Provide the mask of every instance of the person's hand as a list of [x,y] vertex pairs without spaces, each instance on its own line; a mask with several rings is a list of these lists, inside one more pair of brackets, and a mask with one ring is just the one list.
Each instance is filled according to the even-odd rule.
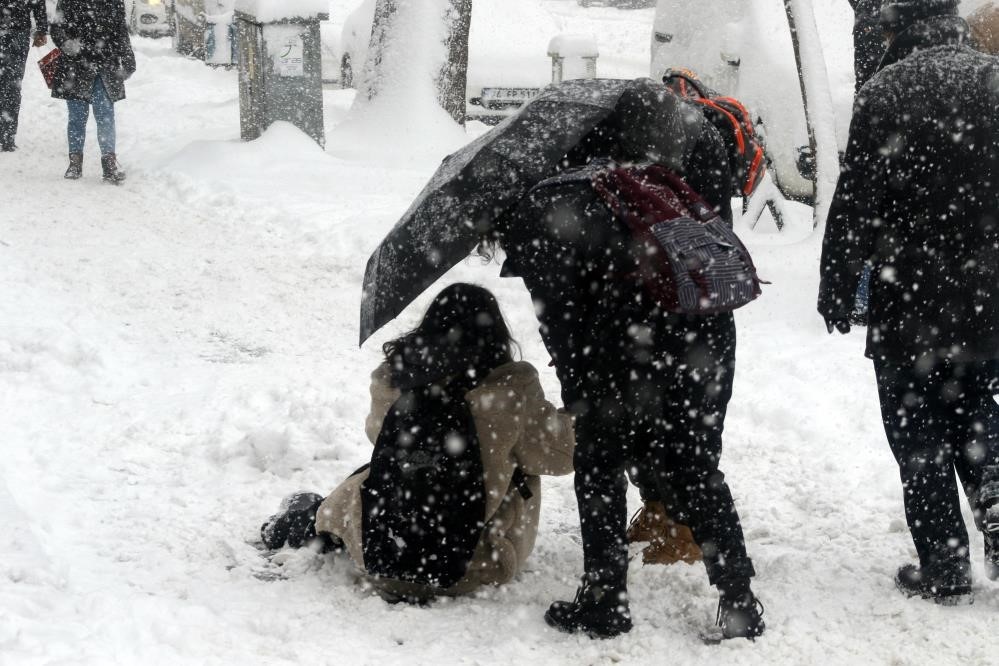
[[834,330],[838,330],[842,334],[848,334],[851,329],[851,325],[847,318],[839,319],[834,319],[826,318],[825,321],[828,333],[832,334]]
[[45,45],[47,42],[47,36],[45,33],[37,32],[34,35],[32,43],[35,48],[38,48]]

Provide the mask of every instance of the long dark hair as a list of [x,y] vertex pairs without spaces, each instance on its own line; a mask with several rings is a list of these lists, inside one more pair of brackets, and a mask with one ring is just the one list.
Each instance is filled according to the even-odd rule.
[[383,351],[391,372],[393,386],[407,388],[456,379],[470,388],[477,384],[496,368],[513,360],[513,351],[516,346],[493,294],[483,287],[466,283],[455,283],[441,291],[433,300],[419,325],[407,334],[384,344]]

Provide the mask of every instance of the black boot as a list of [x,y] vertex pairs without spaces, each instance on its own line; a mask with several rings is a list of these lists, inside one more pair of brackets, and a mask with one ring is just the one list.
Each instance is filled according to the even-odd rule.
[[915,565],[905,565],[898,570],[895,579],[896,587],[908,597],[918,596],[942,605],[961,605],[973,602],[973,596],[967,563],[956,563],[938,567],[936,571],[925,570]]
[[578,588],[574,601],[555,601],[545,615],[545,621],[551,626],[566,633],[583,632],[591,638],[611,638],[631,630],[632,625],[626,588],[623,584],[605,585],[591,581],[590,577],[584,574],[582,585]]
[[765,624],[762,618],[764,610],[762,604],[751,591],[748,579],[726,584],[719,584],[720,599],[716,618],[717,632],[709,642],[738,638],[754,640],[765,632]]
[[102,155],[101,161],[103,174],[103,180],[110,183],[117,184],[125,180],[126,176],[125,172],[121,170],[116,158],[116,154],[112,153]]
[[69,179],[79,179],[82,175],[83,156],[82,153],[69,153],[69,165],[64,175],[64,178]]
[[315,526],[316,513],[324,498],[315,493],[301,492],[289,496],[282,501],[278,513],[270,517],[261,527],[261,537],[264,545],[272,551],[282,547],[287,543],[291,548],[300,548],[316,537]]

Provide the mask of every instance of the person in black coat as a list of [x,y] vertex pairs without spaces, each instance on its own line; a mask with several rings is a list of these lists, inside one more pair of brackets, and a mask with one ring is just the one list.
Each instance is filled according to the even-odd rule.
[[853,31],[855,84],[855,90],[858,91],[876,71],[885,50],[884,35],[879,23],[881,0],[848,0],[855,13],[855,19]]
[[[584,170],[578,178],[571,167],[610,158],[622,163],[643,158],[622,152],[611,129],[567,155],[565,175],[541,183],[503,222],[498,241],[508,252],[502,275],[522,277],[535,303],[543,337],[562,387],[563,404],[576,416],[575,486],[581,523],[585,574],[575,602],[554,602],[545,618],[554,627],[607,638],[631,630],[627,593],[626,470],[641,470],[640,478],[651,495],[662,500],[671,515],[689,525],[702,551],[710,580],[721,592],[719,619],[725,637],[755,637],[764,631],[750,581],[754,572],[731,493],[719,468],[724,419],[732,388],[735,358],[735,323],[731,313],[691,316],[665,313],[649,300],[636,280],[612,278],[632,262],[630,233],[594,191]],[[685,167],[684,178],[731,222],[732,177],[727,149],[718,131],[704,119],[700,136]]]
[[[895,582],[905,593],[950,602],[970,593],[969,544],[954,476],[957,472],[979,526],[999,530],[999,410],[993,398],[999,376],[999,62],[967,46],[968,26],[957,14],[958,0],[911,0],[884,3],[880,22],[891,40],[879,70],[860,92],[854,112],[845,162],[829,213],[822,251],[818,309],[830,329],[846,333],[856,285],[866,262],[873,266],[866,355],[874,361],[885,431],[900,470],[907,519],[920,563],[901,568]],[[999,564],[995,546],[999,533],[985,531],[987,554],[992,564]]]
[[125,175],[118,165],[115,146],[116,140],[114,104],[125,99],[125,81],[135,72],[136,64],[129,37],[123,0],[59,0],[51,30],[53,39],[62,52],[58,62],[52,88],[52,97],[67,100],[69,114],[68,131],[70,165],[64,177],[74,179],[81,177],[87,118],[92,107],[97,125],[104,180],[117,183],[124,180]]
[[[21,100],[21,89],[30,43],[39,48],[46,43],[48,22],[44,0],[0,0],[0,152],[12,152],[17,149],[15,144]],[[30,30],[33,19],[36,27],[32,38]]]

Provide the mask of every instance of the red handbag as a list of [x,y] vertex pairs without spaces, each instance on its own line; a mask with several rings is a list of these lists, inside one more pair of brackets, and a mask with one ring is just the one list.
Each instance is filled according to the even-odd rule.
[[62,53],[57,47],[38,61],[38,65],[45,80],[47,87],[51,90],[56,74],[58,61]]

